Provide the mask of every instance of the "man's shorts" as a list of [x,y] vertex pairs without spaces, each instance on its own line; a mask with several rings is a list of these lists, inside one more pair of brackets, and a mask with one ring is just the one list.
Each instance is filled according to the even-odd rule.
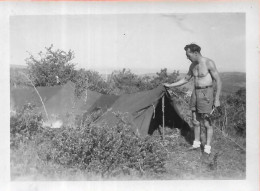
[[192,111],[196,111],[199,113],[209,113],[212,111],[213,105],[213,87],[205,87],[207,88],[196,89],[196,88],[193,90],[190,102],[190,108]]

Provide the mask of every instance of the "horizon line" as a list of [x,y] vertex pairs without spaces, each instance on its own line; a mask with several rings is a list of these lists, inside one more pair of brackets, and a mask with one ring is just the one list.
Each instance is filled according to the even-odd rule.
[[[77,67],[77,65],[75,65],[75,69],[77,70],[80,69],[93,70],[99,72],[111,72],[120,70],[125,69],[129,70],[134,73],[136,73],[132,71],[137,70],[148,70],[147,73],[155,72],[154,73],[161,71],[159,70],[161,70],[166,68],[169,72],[178,71],[180,72],[178,73],[187,73],[187,70],[179,69],[171,69],[166,67],[158,68],[139,68],[122,67],[118,68],[110,67],[105,68],[93,67]],[[28,65],[20,64],[10,64],[10,68],[13,67],[17,67],[26,68],[27,66]],[[246,71],[222,70],[218,70],[220,73],[225,72],[233,72],[242,73],[246,73]],[[136,72],[139,73],[145,74],[146,73],[140,72]]]

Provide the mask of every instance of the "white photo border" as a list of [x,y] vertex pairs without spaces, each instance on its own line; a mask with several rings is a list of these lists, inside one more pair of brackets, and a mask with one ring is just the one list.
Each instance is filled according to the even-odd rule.
[[[1,100],[1,129],[0,138],[1,142],[0,147],[1,154],[0,175],[0,190],[27,191],[32,190],[43,191],[60,190],[64,191],[71,190],[79,191],[84,190],[98,191],[109,190],[113,191],[118,190],[138,190],[142,191],[149,190],[179,190],[184,191],[188,190],[196,191],[239,190],[244,191],[255,190],[259,190],[259,5],[257,0],[250,1],[230,1],[210,2],[206,1],[196,2],[192,1],[184,2],[175,1],[155,2],[74,2],[67,1],[59,2],[32,2],[28,1],[20,2],[16,1],[4,2],[0,2],[0,46],[1,63],[2,73],[0,78]],[[128,13],[135,14],[178,13],[223,13],[221,12],[230,13],[241,12],[246,14],[246,73],[247,101],[247,158],[246,167],[247,171],[245,180],[186,180],[140,181],[91,181],[71,182],[57,181],[53,182],[49,181],[30,181],[22,182],[10,181],[10,141],[9,137],[10,127],[10,95],[9,72],[10,52],[9,17],[16,15],[62,15],[107,14],[124,14]]]

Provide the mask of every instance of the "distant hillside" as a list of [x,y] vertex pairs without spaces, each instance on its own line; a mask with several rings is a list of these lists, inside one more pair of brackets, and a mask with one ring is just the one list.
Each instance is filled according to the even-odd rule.
[[[246,87],[246,73],[238,72],[221,72],[220,75],[222,82],[222,92],[225,93],[233,93],[240,89],[240,88],[245,87]],[[190,82],[186,84],[182,87],[185,87],[189,89],[191,89],[193,88],[193,84],[194,83]],[[142,75],[143,76],[148,75],[146,76],[154,77],[157,75],[154,73],[151,73]],[[185,74],[181,73],[179,78],[185,77],[184,76]]]
[[11,64],[10,67],[10,68],[15,69],[23,69],[27,68],[27,65],[15,65]]
[[[240,72],[221,72],[220,75],[223,84],[222,88],[222,92],[225,93],[233,93],[243,87],[246,87],[246,73]],[[16,70],[14,71],[26,69],[26,66],[22,65],[10,65],[11,70]],[[152,77],[151,78],[156,76],[156,73],[148,73],[144,74],[140,74],[138,75],[143,77],[146,76]],[[193,88],[193,84],[194,83],[190,82],[186,84],[182,87],[185,87],[189,89],[191,89]],[[105,79],[107,79],[107,76],[111,73],[105,73],[99,72],[100,75]],[[184,73],[180,73],[180,77],[179,78],[183,77],[185,75]],[[167,71],[170,72],[172,71]]]
[[236,92],[238,90],[243,87],[246,87],[246,73],[234,72],[227,72],[223,73],[220,73],[220,76],[222,80],[222,91],[228,93]]
[[[234,93],[240,89],[240,88],[245,87],[246,87],[246,73],[238,72],[223,72],[219,74],[221,75],[220,76],[222,81],[222,92],[225,93]],[[190,88],[192,88],[192,83],[188,83],[185,87]]]

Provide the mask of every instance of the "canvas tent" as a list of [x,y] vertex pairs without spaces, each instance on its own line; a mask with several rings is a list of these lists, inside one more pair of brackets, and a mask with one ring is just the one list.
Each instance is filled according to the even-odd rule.
[[[68,114],[72,113],[76,114],[80,114],[88,111],[88,110],[96,101],[98,99],[102,96],[102,94],[88,90],[84,98],[78,99],[75,95],[75,83],[69,82],[66,84],[61,86],[43,87],[37,87],[38,95],[36,91],[33,87],[21,88],[12,88],[10,93],[11,97],[10,100],[10,104],[11,110],[15,110],[20,109],[26,104],[36,105],[36,112],[41,112],[45,120],[54,120],[54,118],[64,120]],[[43,102],[48,114],[48,116],[45,115],[45,113],[42,102]],[[87,101],[85,100],[87,97]]]
[[[36,88],[41,96],[47,111],[50,119],[53,116],[58,117],[62,120],[66,119],[66,115],[71,112],[78,114],[83,114],[87,115],[100,109],[103,113],[98,122],[104,122],[111,126],[116,124],[118,119],[113,112],[119,112],[123,113],[127,116],[128,121],[132,123],[134,132],[141,136],[144,136],[148,134],[152,134],[160,126],[164,125],[171,128],[176,127],[186,131],[189,128],[187,123],[182,119],[174,102],[170,98],[168,91],[163,86],[159,86],[152,90],[139,92],[132,94],[126,94],[121,96],[107,95],[103,95],[93,91],[87,90],[80,100],[74,96],[75,86],[71,81],[62,86],[48,87],[42,87]],[[34,104],[38,107],[38,111],[43,113],[43,108],[39,97],[33,88],[21,89],[16,88],[11,90],[11,107],[16,108],[22,107],[22,105],[29,102]]]

